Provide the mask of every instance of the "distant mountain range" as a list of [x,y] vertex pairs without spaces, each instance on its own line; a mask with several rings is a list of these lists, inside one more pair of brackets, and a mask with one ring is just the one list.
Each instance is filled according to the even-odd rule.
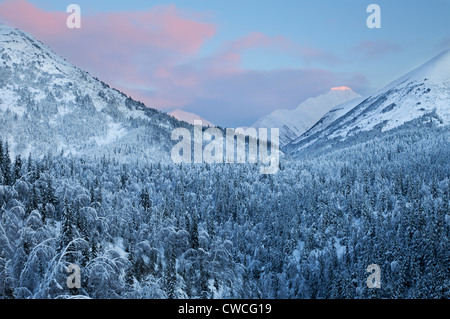
[[[193,120],[201,119],[206,127],[215,125],[195,114],[179,110],[167,114],[145,106],[74,66],[53,52],[49,48],[26,33],[0,24],[0,138],[9,142],[10,153],[26,155],[32,153],[42,155],[49,152],[88,156],[114,155],[124,161],[135,160],[147,160],[151,162],[170,162],[170,151],[174,144],[171,140],[171,132],[178,127],[192,128]],[[416,120],[427,121],[442,125],[448,125],[450,120],[450,51],[445,51],[419,68],[405,75],[369,97],[363,98],[349,87],[337,87],[317,97],[306,100],[293,110],[278,110],[258,120],[252,127],[259,128],[280,128],[280,145],[285,153],[297,154],[313,145],[317,146],[330,141],[341,141],[361,133],[383,132]]]
[[357,99],[337,107],[328,112],[315,126],[286,146],[284,150],[289,153],[305,152],[306,149],[312,146],[317,147],[326,143],[343,141],[351,137],[355,137],[364,134],[365,138],[369,138],[371,133],[385,132],[414,121],[429,122],[441,126],[450,124],[450,50],[447,50],[416,69],[401,77],[377,92],[363,100]]
[[314,98],[310,98],[300,104],[297,108],[292,110],[284,109],[277,110],[268,115],[261,118],[252,126],[255,128],[280,128],[280,145],[283,146],[288,144],[300,136],[313,126],[318,121],[329,111],[334,107],[343,103],[359,98],[361,96],[354,92],[351,88],[345,87],[334,87],[329,92],[320,95]]

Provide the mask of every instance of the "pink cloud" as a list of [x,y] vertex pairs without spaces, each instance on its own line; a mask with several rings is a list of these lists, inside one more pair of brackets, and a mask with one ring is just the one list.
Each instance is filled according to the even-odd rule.
[[82,29],[67,29],[66,24],[67,12],[47,12],[24,0],[8,0],[0,3],[0,21],[21,29],[32,34],[70,62],[147,105],[163,110],[182,108],[196,112],[220,124],[225,120],[240,119],[250,125],[251,121],[278,108],[294,107],[305,98],[327,91],[330,87],[345,84],[357,90],[358,85],[365,82],[365,78],[357,74],[336,74],[322,69],[292,70],[276,70],[268,72],[248,71],[241,66],[242,55],[247,49],[279,50],[300,58],[307,64],[313,61],[332,63],[337,60],[331,55],[311,46],[297,44],[282,36],[269,36],[260,32],[253,32],[224,44],[211,55],[198,57],[202,46],[216,34],[216,25],[202,21],[201,17],[195,16],[190,12],[184,12],[173,5],[154,7],[146,11],[107,13],[82,16]]
[[47,39],[51,37],[61,35],[62,26],[65,26],[65,22],[67,18],[66,14],[62,12],[46,12],[34,6],[27,1],[23,0],[8,0],[0,3],[0,19],[5,22],[13,26],[20,28],[25,31],[32,32],[37,35],[43,36],[43,39]]
[[[158,77],[152,76],[159,70],[166,69],[165,79],[170,80],[175,87],[180,86],[193,87],[196,83],[194,77],[177,78],[170,74],[170,70],[177,64],[196,55],[204,43],[215,34],[216,28],[213,24],[198,21],[185,17],[185,13],[173,5],[154,7],[147,11],[111,13],[100,13],[93,16],[82,16],[82,29],[67,29],[66,20],[69,14],[64,12],[49,12],[42,10],[25,0],[8,0],[0,4],[0,21],[21,29],[32,34],[38,39],[49,45],[51,48],[74,64],[89,71],[96,76],[138,99],[142,100],[151,106],[153,101],[164,102],[168,107],[179,106],[181,102],[173,103],[165,103],[166,99],[162,97],[148,98],[148,94],[144,94],[134,87],[147,87],[158,88]],[[120,82],[115,79],[120,78]]]
[[252,32],[252,33],[237,39],[233,41],[229,44],[230,49],[236,50],[240,50],[249,49],[257,47],[271,47],[275,46],[283,50],[287,48],[292,46],[292,42],[286,38],[281,36],[270,37],[260,32]]
[[363,58],[378,58],[383,55],[400,51],[400,47],[397,45],[384,40],[379,40],[377,41],[366,41],[362,42],[355,47],[355,51],[363,54]]
[[317,62],[334,63],[338,62],[337,58],[331,54],[317,48],[306,45],[300,45],[285,37],[280,35],[271,37],[260,32],[253,32],[245,36],[237,39],[227,44],[226,45],[227,50],[240,52],[245,50],[259,48],[269,48],[288,53],[301,59],[309,65],[313,60]]
[[61,12],[47,12],[38,8],[26,0],[8,0],[0,4],[0,18],[6,22],[42,38],[56,43],[55,37],[71,37],[75,34],[80,34],[84,37],[99,40],[104,37],[103,43],[107,43],[111,38],[119,40],[109,44],[115,49],[121,48],[124,41],[130,45],[152,45],[160,48],[176,50],[185,53],[196,53],[207,38],[211,38],[215,33],[215,26],[213,25],[184,18],[181,11],[177,9],[175,5],[155,7],[148,11],[144,12],[100,13],[93,16],[84,16],[81,30],[69,30],[66,26],[67,13]]

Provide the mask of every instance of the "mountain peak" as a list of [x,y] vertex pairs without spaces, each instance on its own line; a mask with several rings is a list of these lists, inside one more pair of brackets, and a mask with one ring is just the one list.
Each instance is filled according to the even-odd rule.
[[379,92],[388,90],[403,83],[414,81],[419,82],[425,82],[427,81],[435,83],[450,82],[450,49],[449,49],[442,52],[420,66],[394,81],[379,91]]
[[411,73],[411,75],[417,75],[414,73],[422,73],[427,75],[432,80],[436,80],[441,81],[450,79],[450,49],[449,49],[442,52],[426,63]]
[[352,89],[346,86],[340,86],[338,87],[333,87],[332,86],[331,91],[353,91]]
[[399,78],[374,94],[361,101],[357,101],[332,110],[320,120],[318,125],[291,143],[287,148],[292,152],[297,152],[316,143],[325,143],[331,140],[343,140],[361,133],[368,133],[372,131],[375,133],[388,131],[409,123],[420,121],[437,125],[450,125],[450,50],[446,50],[412,71]]
[[188,126],[167,115],[130,98],[68,62],[54,52],[48,47],[25,32],[0,24],[0,117],[2,121],[0,128],[0,139],[8,141],[11,153],[25,155],[32,154],[38,156],[52,152],[62,152],[73,155],[82,154],[93,157],[102,155],[115,156],[120,154],[120,160],[127,161],[130,157],[154,161],[162,158],[167,159],[169,155],[167,151],[171,146],[170,133],[174,127]]

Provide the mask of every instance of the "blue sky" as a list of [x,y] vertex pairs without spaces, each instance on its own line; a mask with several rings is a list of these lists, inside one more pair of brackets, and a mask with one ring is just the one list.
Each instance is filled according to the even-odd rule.
[[[0,1],[0,21],[22,28],[36,36],[70,61],[149,105],[167,111],[176,108],[193,111],[219,125],[228,126],[251,125],[259,117],[277,108],[293,108],[308,97],[325,92],[330,86],[345,85],[364,95],[372,92],[423,63],[445,49],[450,48],[450,0],[416,1],[402,1],[320,0],[312,1],[290,0],[279,1],[261,0],[230,1],[192,0],[177,1],[139,0],[128,1],[80,0],[63,1],[59,0],[19,0],[31,12],[37,12],[36,23],[43,17],[55,17],[71,3],[81,5],[84,37],[64,42],[61,37],[23,20],[20,16],[23,9],[9,1]],[[107,21],[123,21],[121,17],[125,16],[132,20],[139,13],[152,12],[152,21],[139,20],[142,27],[160,28],[155,17],[159,14],[178,26],[185,20],[202,24],[190,31],[203,34],[198,38],[193,34],[187,34],[187,38],[197,41],[192,47],[171,45],[163,48],[156,43],[135,47],[141,51],[138,56],[117,56],[117,61],[137,61],[135,77],[129,75],[118,80],[120,73],[128,71],[134,65],[129,65],[127,70],[117,70],[116,76],[109,72],[113,59],[104,65],[88,61],[89,57],[81,57],[83,50],[95,51],[103,49],[85,39],[103,35],[107,32],[89,20]],[[366,7],[374,2],[381,7],[382,29],[368,29]],[[77,41],[81,47],[78,52],[68,45]],[[111,28],[105,24],[104,29],[120,30],[120,24]],[[72,33],[64,33],[65,38],[76,36]],[[101,55],[89,54],[101,61]],[[143,58],[146,54],[152,58],[147,61]],[[156,64],[164,67],[157,70]],[[5,13],[5,7],[11,12]],[[116,17],[111,20],[108,15]]]

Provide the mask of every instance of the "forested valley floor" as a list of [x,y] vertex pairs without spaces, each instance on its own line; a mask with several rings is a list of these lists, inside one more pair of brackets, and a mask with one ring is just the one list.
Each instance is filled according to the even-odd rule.
[[[7,142],[2,142],[0,153],[0,298],[70,298],[82,296],[93,298],[450,298],[450,274],[449,232],[450,228],[450,161],[449,128],[424,127],[400,130],[316,156],[283,159],[276,175],[261,175],[257,165],[231,164],[164,165],[135,162],[120,164],[113,158],[86,159],[59,155],[48,155],[42,158],[10,158]],[[375,263],[381,267],[381,289],[368,289],[366,267]],[[67,283],[69,263],[79,265],[81,272],[81,288],[68,289]]]

